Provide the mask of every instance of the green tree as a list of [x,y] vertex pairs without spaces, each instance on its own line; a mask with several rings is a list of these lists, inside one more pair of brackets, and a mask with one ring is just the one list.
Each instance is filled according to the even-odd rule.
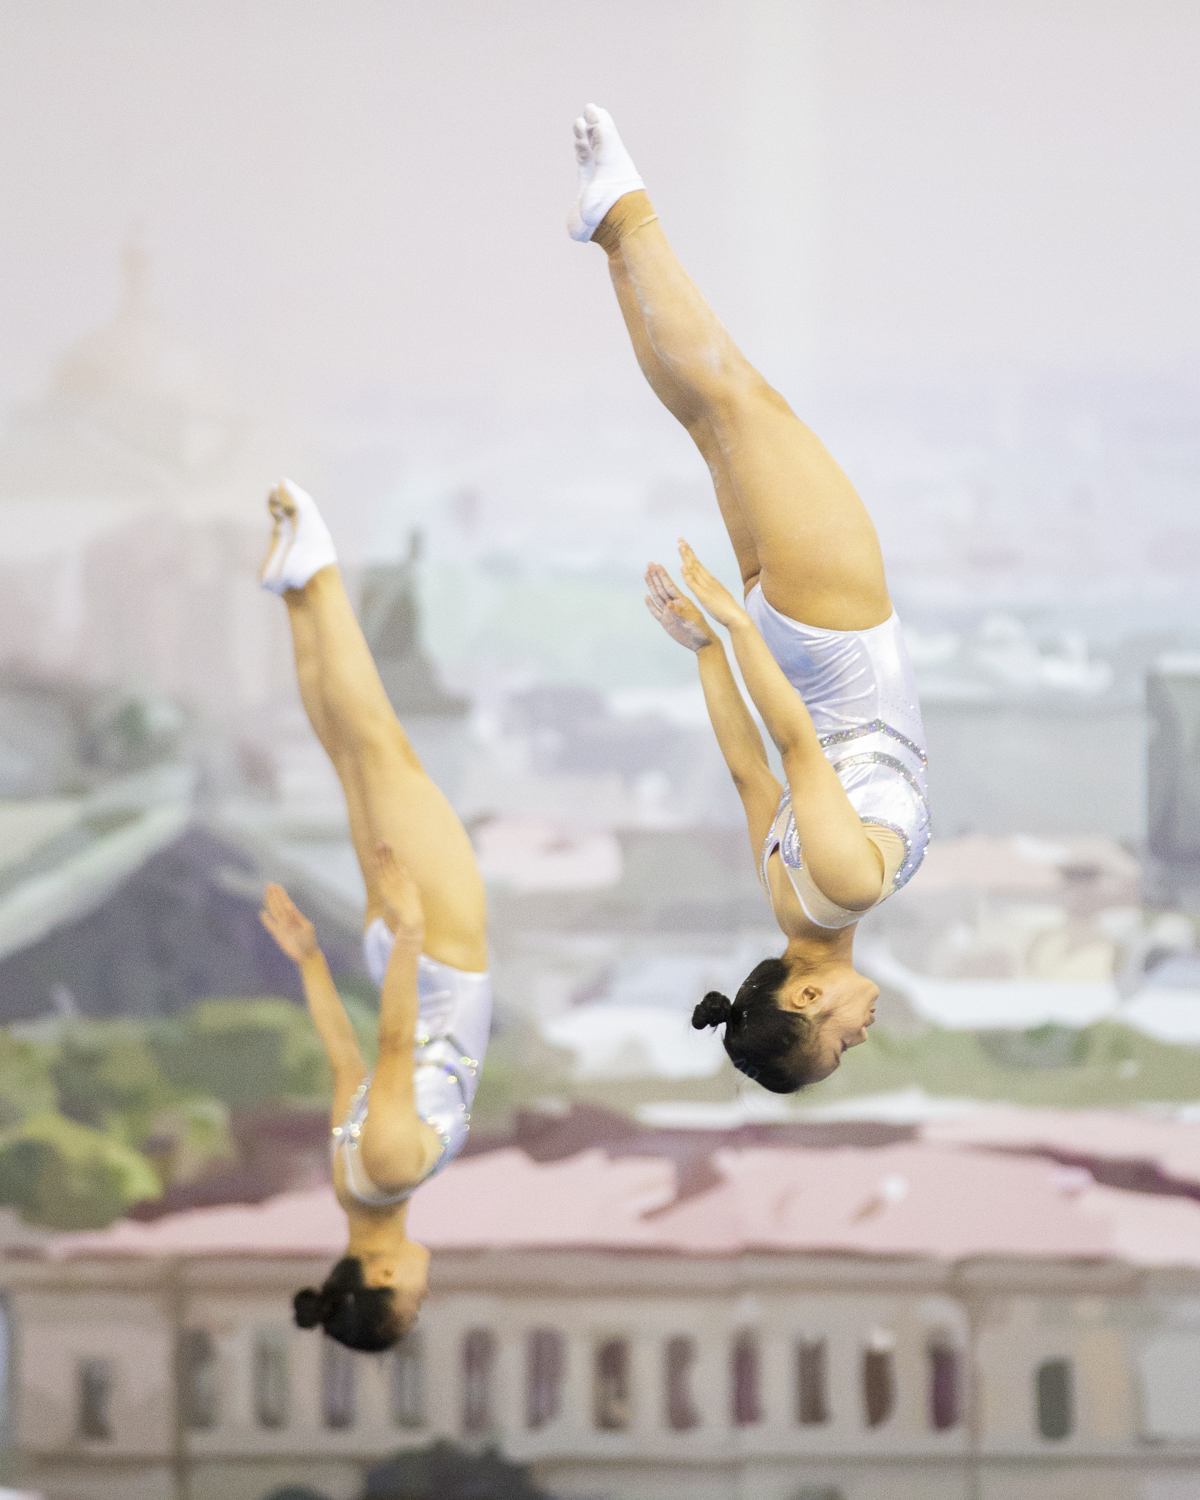
[[6,1030],[0,1029],[0,1130],[12,1127],[31,1115],[52,1109],[56,1102],[56,1091],[45,1049],[26,1040],[15,1038]]
[[162,1107],[151,1119],[148,1134],[139,1144],[141,1151],[150,1161],[164,1182],[173,1186],[193,1182],[206,1176],[217,1163],[232,1164],[237,1161],[237,1151],[231,1127],[229,1107],[222,1100],[200,1097],[178,1099]]
[[59,1110],[68,1118],[118,1136],[131,1144],[139,1144],[149,1130],[153,1116],[168,1100],[172,1093],[148,1041],[145,1025],[133,1019],[85,1020],[73,1022],[62,1031],[50,1070],[56,1089]]
[[166,1080],[178,1090],[219,1098],[236,1108],[278,1099],[327,1097],[331,1084],[327,1060],[307,1012],[282,998],[243,999],[212,999],[200,1003],[182,1019],[157,1029],[150,1040]]
[[0,1201],[18,1207],[24,1220],[59,1229],[102,1228],[140,1201],[162,1195],[161,1181],[145,1157],[115,1137],[52,1112],[36,1115],[0,1137]]
[[406,1451],[368,1472],[364,1500],[553,1500],[534,1484],[528,1468],[508,1461],[492,1448],[481,1453],[471,1452],[445,1440],[440,1440],[422,1449]]

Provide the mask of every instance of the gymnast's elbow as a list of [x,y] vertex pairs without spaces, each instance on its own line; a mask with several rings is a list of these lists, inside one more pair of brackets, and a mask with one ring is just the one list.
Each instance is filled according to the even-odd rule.
[[771,736],[786,769],[791,764],[802,771],[816,759],[824,759],[820,744],[810,721],[789,722],[771,727]]
[[844,882],[830,882],[831,888],[826,894],[828,898],[847,911],[864,914],[878,903],[882,892],[882,881],[878,875],[860,880],[852,880]]
[[755,793],[767,782],[776,783],[765,758],[761,759],[751,757],[734,763],[728,763],[727,768],[736,790],[742,795]]
[[828,861],[820,860],[820,868],[814,868],[810,862],[810,871],[820,890],[827,898],[848,911],[864,913],[878,903],[882,893],[883,875],[875,861],[842,858],[831,868],[826,868]]

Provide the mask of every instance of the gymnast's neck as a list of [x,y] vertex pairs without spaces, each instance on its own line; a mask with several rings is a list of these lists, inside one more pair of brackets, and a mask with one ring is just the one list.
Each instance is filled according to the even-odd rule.
[[823,968],[832,965],[852,965],[854,932],[857,924],[848,927],[830,931],[828,935],[809,933],[790,937],[783,955],[784,960],[791,966],[804,971]]

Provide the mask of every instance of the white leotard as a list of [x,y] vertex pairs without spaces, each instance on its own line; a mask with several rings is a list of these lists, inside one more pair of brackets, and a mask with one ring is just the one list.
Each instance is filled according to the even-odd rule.
[[[904,843],[904,856],[892,880],[881,893],[880,901],[903,886],[919,868],[928,846],[930,831],[924,734],[914,674],[895,612],[882,624],[863,631],[828,631],[794,621],[769,605],[757,584],[746,598],[746,607],[775,659],[806,704],[824,751],[863,824],[893,831]],[[834,928],[851,925],[864,914],[836,906],[818,891],[803,866],[789,790],[785,792],[762,854],[760,873],[765,887],[767,862],[777,847],[806,914],[816,925]]]
[[[439,1135],[442,1150],[421,1182],[443,1169],[462,1149],[468,1136],[470,1113],[490,1032],[491,995],[489,974],[460,971],[422,954],[418,961],[419,1016],[414,1078],[417,1112]],[[333,1128],[331,1148],[335,1160],[341,1154],[346,1188],[355,1199],[372,1208],[405,1201],[420,1183],[414,1184],[397,1194],[384,1194],[374,1185],[363,1167],[359,1142],[369,1106],[370,1075],[354,1094],[345,1122]],[[370,976],[381,986],[393,943],[391,933],[381,919],[374,920],[364,934],[364,954]]]

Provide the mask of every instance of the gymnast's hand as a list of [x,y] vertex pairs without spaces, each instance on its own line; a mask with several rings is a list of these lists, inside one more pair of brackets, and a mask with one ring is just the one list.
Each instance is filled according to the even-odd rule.
[[678,590],[663,567],[653,562],[646,567],[645,580],[649,592],[645,601],[649,610],[672,639],[696,653],[714,641],[707,623],[699,609]]
[[746,612],[723,585],[702,565],[687,542],[680,537],[679,544],[682,577],[709,615],[719,623],[729,628],[746,616]]
[[263,907],[260,911],[260,920],[284,953],[299,965],[320,953],[313,925],[297,908],[282,886],[272,883],[265,888]]
[[375,868],[383,904],[384,921],[393,935],[396,945],[418,953],[422,951],[425,933],[425,917],[418,887],[406,868],[398,861],[391,846],[385,842],[379,842],[375,851]]

